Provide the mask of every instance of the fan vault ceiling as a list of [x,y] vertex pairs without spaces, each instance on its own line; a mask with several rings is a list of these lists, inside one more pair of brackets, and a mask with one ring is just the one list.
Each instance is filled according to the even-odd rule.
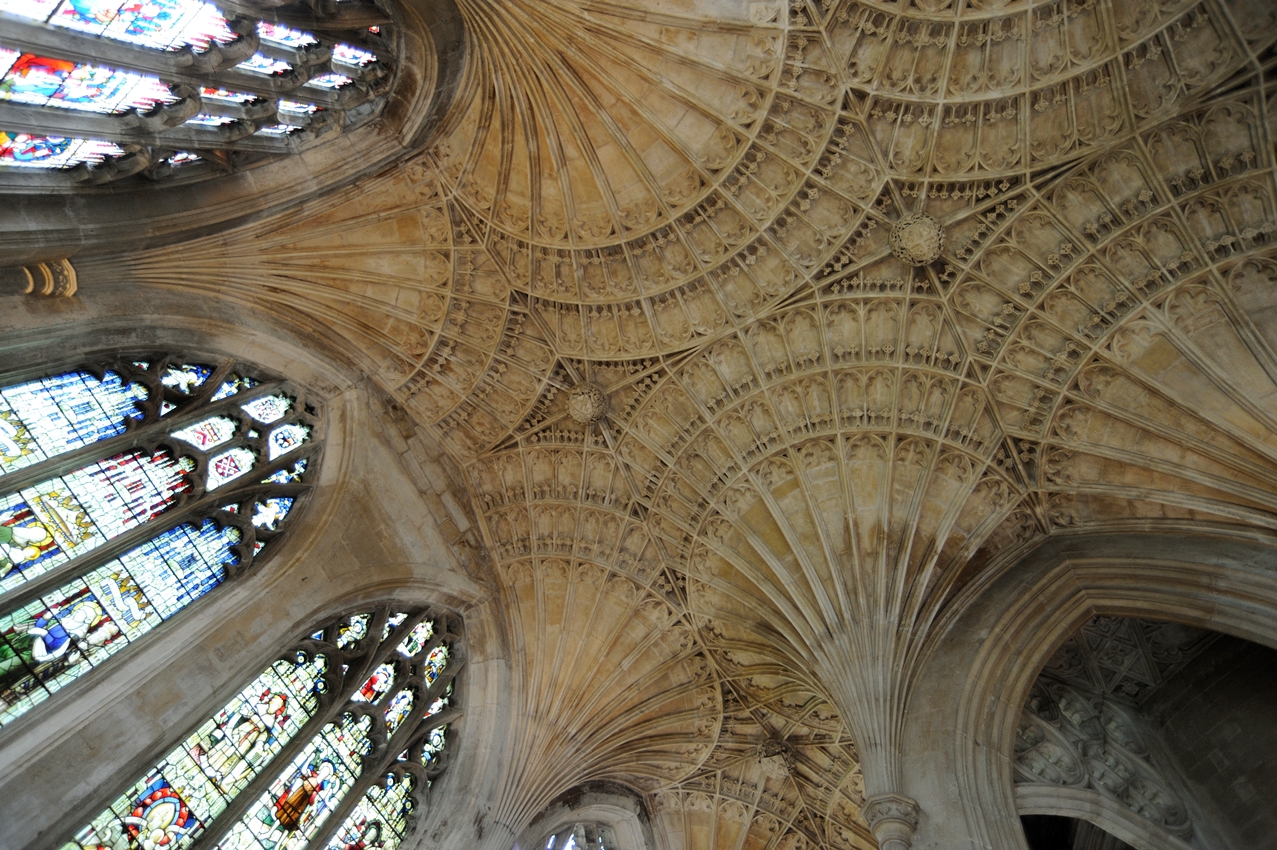
[[[871,847],[864,798],[899,790],[894,755],[913,670],[957,591],[1053,534],[1173,523],[1277,528],[1277,326],[1270,317],[1277,280],[1277,189],[1273,171],[1275,7],[1264,1],[1061,0],[1049,3],[660,0],[623,4],[561,0],[460,0],[468,29],[466,78],[437,144],[384,175],[270,222],[127,260],[132,278],[161,284],[197,264],[205,286],[324,326],[464,467],[510,621],[520,708],[495,819],[524,824],[559,794],[589,779],[623,780],[649,795],[664,826],[697,848]],[[588,383],[607,393],[607,414],[595,423],[569,409],[570,390]]]

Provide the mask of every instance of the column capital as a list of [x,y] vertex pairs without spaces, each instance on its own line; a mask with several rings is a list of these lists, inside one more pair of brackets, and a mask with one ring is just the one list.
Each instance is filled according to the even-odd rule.
[[898,793],[885,793],[867,798],[862,808],[862,815],[879,842],[881,850],[910,850],[913,835],[918,825],[920,809],[916,800]]

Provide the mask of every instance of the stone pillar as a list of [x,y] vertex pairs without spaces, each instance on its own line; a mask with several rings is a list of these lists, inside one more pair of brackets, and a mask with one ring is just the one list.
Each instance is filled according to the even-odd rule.
[[77,274],[69,259],[61,259],[20,267],[0,268],[0,295],[16,295],[25,294],[52,297],[71,297],[77,290]]
[[919,821],[919,807],[916,801],[906,796],[894,793],[873,795],[867,799],[862,809],[862,814],[878,842],[881,850],[910,850],[913,836]]

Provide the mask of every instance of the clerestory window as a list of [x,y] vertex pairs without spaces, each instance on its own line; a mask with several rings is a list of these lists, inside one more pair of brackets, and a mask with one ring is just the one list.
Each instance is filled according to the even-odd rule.
[[0,187],[34,187],[42,184],[103,183],[125,178],[194,179],[237,170],[306,148],[368,121],[382,110],[392,75],[392,17],[372,0],[217,0],[0,0]]
[[0,390],[0,727],[7,726],[225,582],[245,572],[276,547],[306,495],[321,449],[317,411],[299,387],[228,359],[159,356],[102,359],[69,371],[9,383]]
[[449,727],[459,714],[454,695],[455,678],[461,667],[460,622],[449,612],[385,607],[335,619],[305,637],[239,691],[220,711],[205,720],[79,832],[62,850],[145,847],[173,850],[193,846],[223,850],[301,850],[305,848],[395,850],[410,831],[432,783],[447,764]]

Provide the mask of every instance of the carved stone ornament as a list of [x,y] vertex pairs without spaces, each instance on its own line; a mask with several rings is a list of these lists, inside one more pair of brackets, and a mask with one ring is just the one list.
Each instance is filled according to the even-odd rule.
[[872,796],[866,799],[862,809],[862,815],[879,842],[881,850],[908,850],[911,846],[913,836],[919,821],[919,806],[914,799],[899,794],[889,793]]
[[898,258],[915,266],[925,266],[939,258],[944,244],[944,230],[936,219],[924,212],[903,216],[893,227],[889,239],[893,254]]
[[576,422],[587,425],[599,421],[607,414],[609,406],[608,398],[600,386],[593,383],[586,383],[573,388],[568,394],[567,405],[569,416]]

